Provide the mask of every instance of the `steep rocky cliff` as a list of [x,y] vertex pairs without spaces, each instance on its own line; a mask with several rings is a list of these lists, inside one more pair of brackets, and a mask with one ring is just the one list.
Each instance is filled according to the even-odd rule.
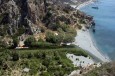
[[35,32],[33,31],[38,29],[35,27],[39,27],[36,25],[40,25],[38,23],[42,17],[40,17],[45,15],[45,6],[46,6],[43,2],[43,0],[0,0],[0,29],[2,32],[0,34],[1,35],[7,34],[12,35],[19,32],[20,30],[23,31],[22,33],[24,32],[32,34],[33,33]]
[[[71,7],[67,4],[63,4],[64,0],[60,1],[61,0],[0,0],[0,36],[5,37],[16,37],[24,35],[32,35],[37,34],[39,37],[39,34],[45,35],[44,34],[46,30],[51,30],[56,32],[58,29],[64,25],[69,25],[69,27],[73,28],[80,27],[80,24],[87,24],[87,25],[91,23],[92,19],[92,17],[88,16],[83,13],[79,11],[77,11],[73,8]],[[62,30],[65,32],[68,32],[66,31]],[[67,0],[70,1],[72,0]]]

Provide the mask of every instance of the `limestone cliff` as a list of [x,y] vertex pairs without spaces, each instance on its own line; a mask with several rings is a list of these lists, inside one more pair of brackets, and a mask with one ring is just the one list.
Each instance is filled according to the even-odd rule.
[[[36,34],[39,36],[40,34],[44,35],[45,30],[51,30],[56,32],[58,27],[60,27],[59,25],[63,26],[64,25],[68,25],[73,28],[80,27],[80,24],[87,24],[87,25],[91,24],[92,18],[91,16],[88,16],[82,12],[78,11],[75,9],[71,7],[67,4],[62,3],[66,1],[62,0],[63,1],[58,0],[0,0],[0,36],[4,37],[9,36],[14,37],[22,36],[23,34],[27,35],[31,35]],[[67,0],[70,1],[72,0]]]
[[12,35],[19,32],[21,28],[21,31],[31,34],[34,33],[35,29],[36,31],[37,33],[38,31],[36,27],[38,27],[39,24],[38,23],[40,20],[40,16],[44,16],[45,14],[44,10],[45,6],[44,5],[43,0],[0,0],[0,28],[2,32],[0,34],[1,35],[7,34]]

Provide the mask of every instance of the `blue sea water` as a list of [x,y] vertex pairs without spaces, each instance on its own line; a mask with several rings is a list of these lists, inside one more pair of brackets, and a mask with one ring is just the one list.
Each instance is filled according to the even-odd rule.
[[[94,17],[94,18],[96,25],[95,27],[96,31],[93,35],[94,39],[96,42],[98,48],[103,52],[109,56],[110,58],[111,59],[115,61],[115,0],[98,0],[98,2],[91,4],[88,5],[80,9],[82,11],[89,15],[95,16]],[[94,9],[91,7],[95,7],[96,6],[97,8],[97,5],[99,9]]]

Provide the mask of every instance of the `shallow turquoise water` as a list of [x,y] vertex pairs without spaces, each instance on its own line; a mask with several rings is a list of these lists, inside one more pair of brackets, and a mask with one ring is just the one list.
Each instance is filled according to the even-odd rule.
[[[97,45],[100,50],[103,50],[101,51],[108,55],[111,59],[115,61],[115,0],[98,0],[98,2],[88,5],[80,9],[82,11],[83,11],[89,15],[95,16],[94,17],[95,22],[96,24],[96,28],[95,26],[96,31],[93,35]],[[97,6],[100,8],[98,9],[94,9],[91,7],[95,7],[93,6]]]

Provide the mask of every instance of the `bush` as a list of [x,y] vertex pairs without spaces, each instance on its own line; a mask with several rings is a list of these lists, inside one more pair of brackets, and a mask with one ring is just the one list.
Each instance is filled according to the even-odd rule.
[[49,48],[53,46],[53,44],[52,43],[44,42],[32,42],[31,47],[32,48]]
[[46,41],[51,43],[58,44],[60,45],[62,41],[63,42],[64,35],[62,33],[58,33],[58,35],[55,35],[53,32],[49,31],[46,33]]
[[42,59],[45,59],[46,57],[46,53],[44,52],[36,52],[35,54],[34,52],[34,57]]
[[34,37],[30,37],[26,39],[24,43],[26,45],[24,46],[31,47],[32,43],[36,42],[35,38]]
[[69,31],[66,29],[70,28],[70,26],[65,24],[61,25],[60,24],[60,29],[61,27],[63,31],[65,32]]
[[8,48],[8,44],[4,41],[1,41],[0,39],[0,49]]
[[33,54],[31,53],[29,53],[28,56],[29,59],[33,57]]
[[74,35],[70,34],[67,34],[66,32],[63,42],[65,43],[69,43],[73,42],[75,38],[74,39]]
[[48,25],[48,28],[54,31],[56,31],[59,27],[59,25],[55,23],[52,23]]
[[47,42],[56,43],[56,39],[55,34],[51,31],[47,31],[46,34],[46,40]]
[[75,28],[68,28],[67,31],[67,33],[69,33],[73,35],[75,37],[77,34],[77,32]]
[[0,57],[0,65],[2,65],[4,60],[4,59]]
[[17,53],[13,53],[12,56],[12,60],[14,61],[18,61],[19,59],[19,54]]
[[41,71],[45,71],[46,70],[46,66],[42,66],[44,65],[40,66],[39,70]]
[[64,76],[64,72],[62,71],[58,71],[60,70],[56,71],[55,70],[54,75],[57,76]]
[[47,72],[43,72],[39,75],[42,76],[49,76],[51,75]]
[[42,63],[42,65],[46,66],[48,68],[50,64],[50,59],[44,59]]
[[13,41],[13,46],[12,44],[11,48],[16,48],[18,46],[19,40],[16,38],[14,38]]

